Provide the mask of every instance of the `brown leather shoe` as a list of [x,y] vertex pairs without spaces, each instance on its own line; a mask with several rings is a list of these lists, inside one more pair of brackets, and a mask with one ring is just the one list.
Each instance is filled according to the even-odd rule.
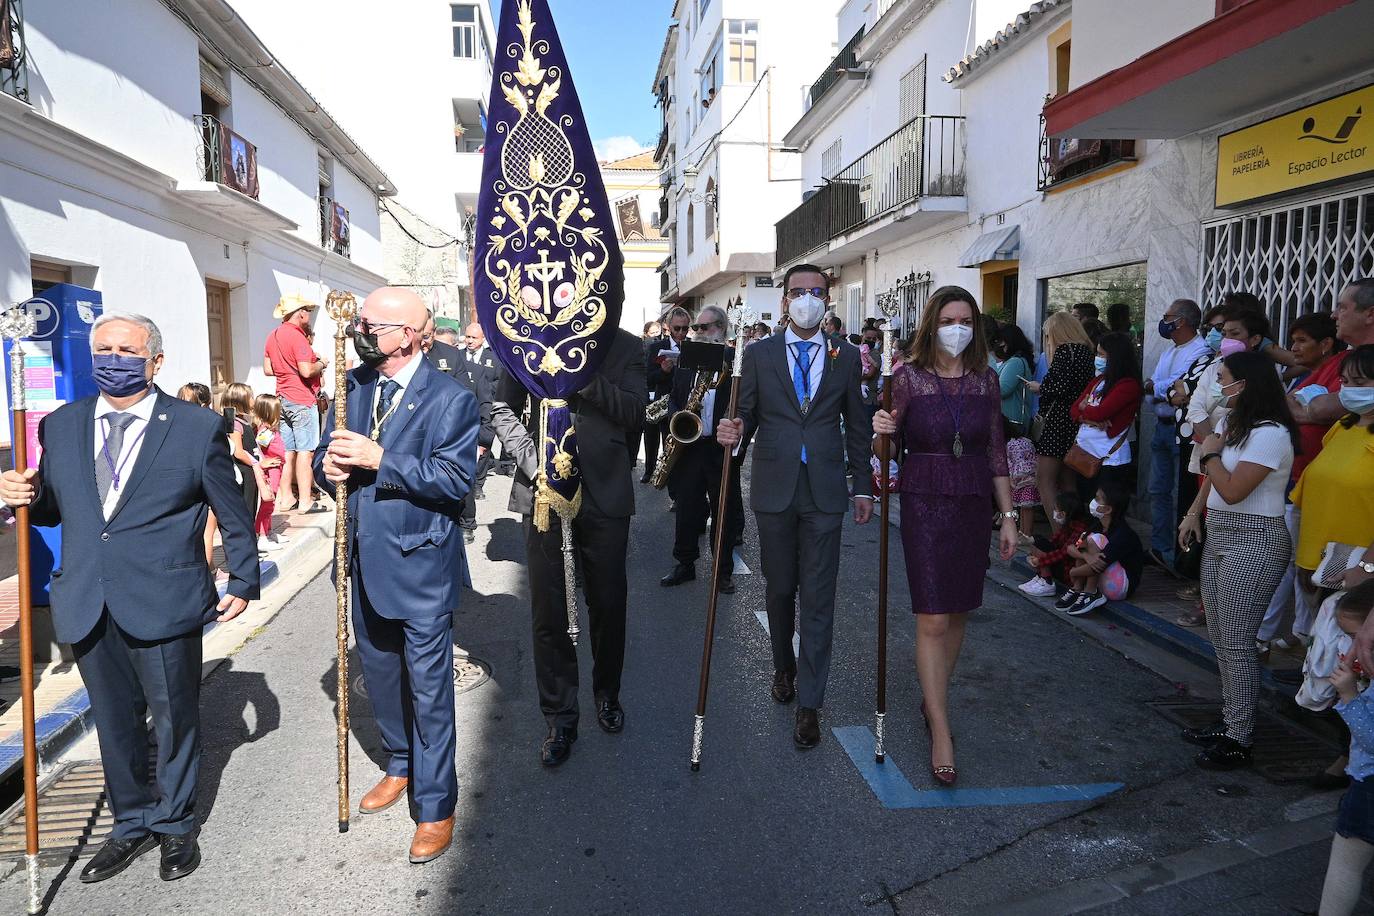
[[408,778],[387,775],[368,792],[360,802],[359,808],[360,814],[374,814],[382,811],[392,806],[404,796],[408,785]]
[[451,844],[454,826],[454,816],[441,821],[419,823],[410,847],[409,859],[412,864],[421,864],[437,858],[445,852]]

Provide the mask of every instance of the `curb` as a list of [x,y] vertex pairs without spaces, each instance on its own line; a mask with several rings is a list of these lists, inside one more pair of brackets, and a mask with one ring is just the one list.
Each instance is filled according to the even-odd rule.
[[1317,842],[1329,840],[1334,829],[1332,815],[1335,805],[1330,811],[1297,822],[1280,824],[1239,839],[1226,840],[1127,868],[1099,877],[1071,882],[1048,891],[970,910],[970,916],[1037,916],[1041,914],[1071,914],[1130,899],[1239,865],[1259,861]]
[[[1180,626],[1128,601],[1110,601],[1099,609],[1097,613],[1118,625],[1137,633],[1158,647],[1213,674],[1216,669],[1216,656],[1211,643],[1188,628]],[[1261,665],[1261,689],[1272,695],[1273,699],[1293,700],[1300,685],[1284,684],[1273,677],[1273,672]],[[1011,568],[1024,575],[1035,575],[1036,571],[1019,554],[1011,562]],[[1052,606],[1047,607],[1040,601],[1022,593],[1022,597],[1053,613],[1058,613]]]
[[[37,717],[35,725],[40,777],[44,769],[55,761],[94,727],[91,717],[89,696],[85,688],[81,687],[59,702],[52,710]],[[260,587],[265,589],[281,577],[278,559],[285,565],[308,550],[317,540],[324,540],[323,532],[318,529],[304,528],[296,532],[290,547],[272,559],[259,559]],[[0,785],[19,774],[23,761],[23,738],[21,730],[0,741]],[[202,637],[207,636],[219,626],[213,619],[203,630]],[[227,584],[217,586],[218,595],[223,598]]]

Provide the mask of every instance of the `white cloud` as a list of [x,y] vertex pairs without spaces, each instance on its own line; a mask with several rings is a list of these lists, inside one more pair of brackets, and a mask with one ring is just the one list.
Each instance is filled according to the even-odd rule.
[[644,151],[648,148],[633,137],[625,135],[605,138],[593,141],[594,151],[599,161],[613,161],[629,157]]

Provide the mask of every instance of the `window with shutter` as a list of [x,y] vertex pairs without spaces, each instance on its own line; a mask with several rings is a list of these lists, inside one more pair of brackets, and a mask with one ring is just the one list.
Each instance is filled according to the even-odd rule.
[[901,77],[899,85],[899,125],[905,124],[925,113],[925,90],[926,60],[924,56],[921,61]]

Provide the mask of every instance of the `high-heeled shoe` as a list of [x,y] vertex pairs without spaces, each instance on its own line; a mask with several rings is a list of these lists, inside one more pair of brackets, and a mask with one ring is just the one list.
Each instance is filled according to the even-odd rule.
[[[934,780],[941,788],[952,788],[957,780],[957,769],[952,765],[947,766],[931,764],[931,773]],[[921,707],[924,722],[928,737],[934,738],[925,704],[923,700]],[[950,737],[952,749],[953,748],[955,740],[952,732]]]

